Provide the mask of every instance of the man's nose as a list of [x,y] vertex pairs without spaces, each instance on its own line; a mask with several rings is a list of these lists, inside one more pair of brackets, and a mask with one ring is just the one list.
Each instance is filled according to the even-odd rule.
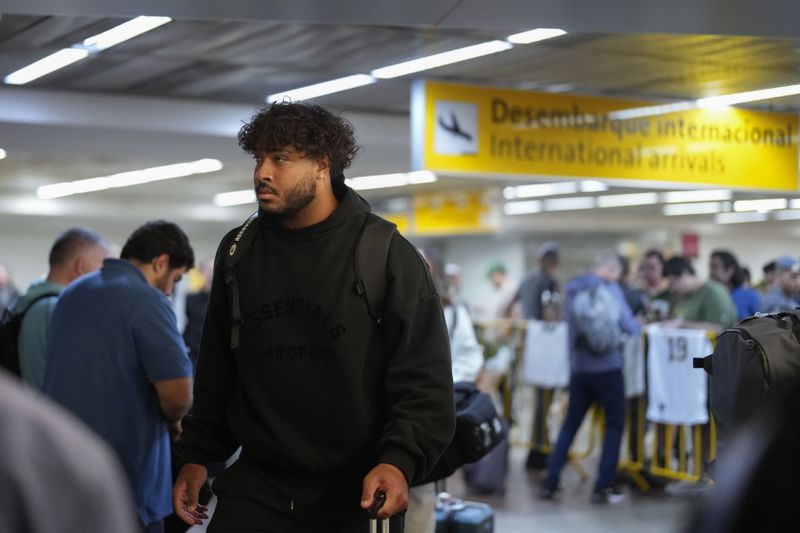
[[268,161],[264,161],[256,166],[254,174],[255,178],[259,180],[271,180],[273,175],[273,170],[271,166]]

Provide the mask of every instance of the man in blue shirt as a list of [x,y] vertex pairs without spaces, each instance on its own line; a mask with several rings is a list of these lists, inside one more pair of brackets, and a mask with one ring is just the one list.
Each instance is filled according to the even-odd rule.
[[785,311],[791,311],[799,306],[795,300],[800,286],[800,263],[795,257],[786,255],[779,258],[775,262],[775,276],[773,284],[763,299],[761,310],[762,313],[771,313]]
[[140,522],[147,533],[163,532],[163,519],[171,513],[170,433],[175,439],[181,433],[181,420],[192,403],[192,368],[168,298],[174,285],[194,262],[194,255],[186,236],[180,228],[167,221],[148,222],[134,232],[123,247],[120,259],[106,259],[100,271],[88,275],[65,288],[51,317],[43,391],[50,397],[74,413],[108,442],[117,454],[131,483]]
[[591,271],[572,279],[566,287],[565,313],[569,326],[570,352],[570,377],[568,410],[548,465],[548,475],[541,488],[540,495],[541,499],[552,499],[559,487],[560,474],[568,459],[569,449],[586,413],[593,402],[599,404],[605,411],[605,436],[592,499],[592,503],[617,503],[625,497],[612,485],[615,477],[624,422],[624,401],[622,344],[612,345],[601,352],[594,349],[592,340],[583,338],[576,316],[575,300],[579,292],[594,289],[602,284],[608,295],[607,308],[603,313],[616,318],[616,325],[621,333],[627,335],[639,335],[642,325],[634,318],[618,283],[622,270],[622,266],[618,255],[612,251],[598,253],[593,262]]

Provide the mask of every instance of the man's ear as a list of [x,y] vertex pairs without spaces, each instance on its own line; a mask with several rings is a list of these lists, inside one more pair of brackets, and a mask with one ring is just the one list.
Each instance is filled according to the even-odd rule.
[[76,258],[74,266],[77,277],[83,276],[85,274],[89,272],[89,264],[87,260],[83,257],[80,256]]
[[317,168],[317,176],[320,176],[322,178],[330,176],[330,160],[329,156],[324,156],[316,160]]
[[169,256],[166,252],[154,258],[151,262],[152,263],[155,274],[162,275],[165,271],[169,269]]

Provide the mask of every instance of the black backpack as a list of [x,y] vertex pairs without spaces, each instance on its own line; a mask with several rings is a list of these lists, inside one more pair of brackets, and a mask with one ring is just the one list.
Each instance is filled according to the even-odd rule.
[[23,319],[28,310],[38,301],[43,298],[53,296],[57,296],[59,292],[45,292],[29,302],[27,306],[23,309],[17,309],[19,299],[11,304],[4,310],[0,323],[0,366],[12,374],[18,377],[21,375],[19,351],[18,347],[20,330]]
[[713,353],[705,358],[694,358],[695,368],[704,368],[710,376],[709,395],[710,408],[717,427],[718,447],[721,451],[733,432],[737,429],[760,407],[787,393],[800,379],[800,311],[760,315],[744,319],[736,326],[726,330],[719,336]]

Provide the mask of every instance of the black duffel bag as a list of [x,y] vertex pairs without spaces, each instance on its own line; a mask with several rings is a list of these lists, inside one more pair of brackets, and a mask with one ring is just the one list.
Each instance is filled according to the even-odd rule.
[[499,444],[506,436],[506,428],[496,410],[491,396],[478,390],[474,382],[456,382],[454,386],[454,396],[456,411],[456,425],[454,438],[437,463],[430,475],[417,484],[429,483],[451,476],[460,466],[480,460]]

